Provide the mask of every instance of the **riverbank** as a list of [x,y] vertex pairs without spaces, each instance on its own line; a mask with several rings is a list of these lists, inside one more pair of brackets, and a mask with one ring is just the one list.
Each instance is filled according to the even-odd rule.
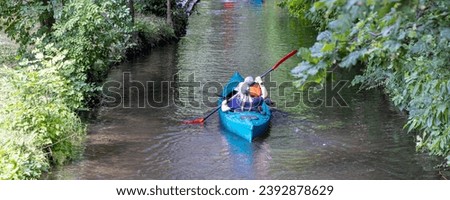
[[[165,18],[149,14],[136,14],[133,22],[125,7],[110,7],[114,4],[104,4],[87,1],[76,1],[66,5],[62,8],[60,20],[53,25],[52,31],[46,35],[38,36],[25,35],[32,42],[27,45],[27,52],[23,54],[20,62],[15,59],[19,45],[7,38],[5,34],[1,35],[0,41],[2,45],[1,50],[0,65],[8,66],[0,72],[0,91],[2,95],[0,99],[0,180],[21,179],[36,179],[53,166],[62,165],[72,160],[78,159],[84,150],[84,139],[86,135],[86,125],[80,117],[80,113],[94,108],[101,97],[97,88],[104,79],[112,66],[124,61],[127,56],[137,55],[142,50],[146,50],[165,43],[175,42],[182,36],[187,24],[187,14],[183,12],[175,12],[180,14],[174,15],[172,24],[168,24]],[[90,16],[96,20],[87,19],[83,16]],[[103,14],[108,12],[109,16]],[[43,28],[38,26],[37,30]]]
[[200,0],[181,0],[176,3],[175,14],[171,18],[171,24],[169,24],[166,18],[156,16],[152,14],[150,15],[138,14],[135,18],[135,26],[136,32],[134,36],[133,41],[134,45],[127,49],[126,56],[128,58],[138,56],[154,47],[177,41],[186,34],[186,30],[188,23],[188,18],[194,10],[195,6]]

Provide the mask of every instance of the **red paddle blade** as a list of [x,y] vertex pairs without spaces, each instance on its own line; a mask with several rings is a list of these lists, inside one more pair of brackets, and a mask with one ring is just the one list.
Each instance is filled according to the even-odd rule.
[[183,124],[203,124],[204,122],[204,118],[196,118],[198,119],[184,121]]
[[298,50],[294,50],[292,51],[288,54],[286,55],[277,62],[271,69],[274,70],[285,61],[289,58],[296,54]]

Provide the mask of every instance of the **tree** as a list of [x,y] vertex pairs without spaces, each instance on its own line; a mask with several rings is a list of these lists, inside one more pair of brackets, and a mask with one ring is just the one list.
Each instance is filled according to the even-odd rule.
[[134,4],[134,0],[128,0],[127,2],[127,6],[129,10],[131,18],[131,23],[134,24],[135,20],[135,13]]
[[169,23],[169,26],[173,27],[172,14],[171,5],[171,1],[169,0],[167,0],[166,5],[167,5],[166,16],[167,16],[166,19],[168,25]]
[[[55,23],[53,7],[50,0],[29,0],[27,1],[23,0],[19,1],[15,0],[2,0],[0,3],[0,15],[2,18],[0,21],[0,30],[4,30],[7,35],[21,45],[20,51],[23,53],[32,40],[32,38],[36,38],[44,34],[48,34],[51,30],[54,23]],[[40,24],[40,26],[36,25]]]
[[450,6],[450,0],[421,0],[407,1],[389,0],[385,1],[363,0],[341,0],[337,1],[323,0],[318,0],[307,9],[312,18],[321,18],[322,31],[318,34],[316,43],[310,48],[300,48],[300,56],[303,60],[292,72],[299,80],[299,85],[312,80],[323,82],[327,70],[333,67],[349,68],[357,65],[364,66],[364,74],[355,77],[353,84],[358,84],[363,88],[369,89],[379,87],[383,88],[397,107],[409,113],[408,123],[404,126],[410,131],[417,130],[417,149],[426,150],[435,155],[446,156],[450,164],[450,74],[448,61],[450,60],[450,16],[448,10]]

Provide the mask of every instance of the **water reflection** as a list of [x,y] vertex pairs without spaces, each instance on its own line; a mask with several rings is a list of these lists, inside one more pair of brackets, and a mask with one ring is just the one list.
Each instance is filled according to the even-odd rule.
[[262,6],[264,2],[264,0],[250,0],[250,3],[254,6]]
[[223,137],[222,141],[227,148],[230,154],[229,154],[231,162],[230,165],[231,168],[236,177],[240,177],[244,178],[253,179],[255,178],[254,171],[253,167],[255,163],[254,156],[255,153],[253,147],[254,144],[248,142],[238,137],[231,133],[223,131],[222,133]]
[[229,154],[230,166],[228,166],[232,169],[233,177],[241,179],[262,179],[267,178],[269,170],[269,163],[271,159],[270,154],[270,148],[269,143],[265,142],[265,138],[259,138],[255,140],[251,143],[232,133],[227,131],[224,127],[221,127],[222,143],[226,148]]

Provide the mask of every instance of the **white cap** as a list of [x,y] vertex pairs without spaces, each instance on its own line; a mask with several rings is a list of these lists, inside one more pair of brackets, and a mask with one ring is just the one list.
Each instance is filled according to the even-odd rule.
[[249,85],[245,82],[241,82],[235,89],[235,91],[237,91],[242,94],[248,94],[249,89]]
[[252,84],[254,81],[253,77],[249,76],[247,76],[244,80],[244,82],[248,84]]

